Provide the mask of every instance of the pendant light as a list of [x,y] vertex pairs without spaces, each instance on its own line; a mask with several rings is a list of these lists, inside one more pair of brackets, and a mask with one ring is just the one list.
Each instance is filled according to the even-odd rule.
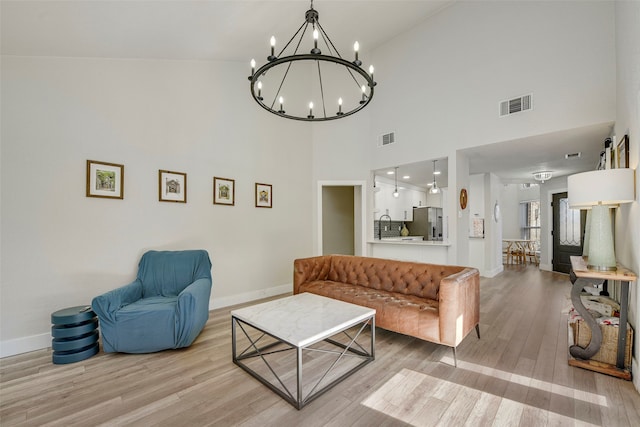
[[399,196],[398,188],[397,183],[397,175],[398,167],[395,167],[395,174],[394,172],[395,178],[395,189],[393,193],[393,197],[398,198]]
[[434,160],[433,163],[433,183],[431,188],[430,191],[431,194],[439,194],[441,191],[436,182],[436,160]]

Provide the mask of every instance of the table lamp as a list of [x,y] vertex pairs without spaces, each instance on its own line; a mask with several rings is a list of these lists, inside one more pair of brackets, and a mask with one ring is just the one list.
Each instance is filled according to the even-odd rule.
[[634,185],[635,181],[634,170],[626,168],[591,171],[572,175],[568,177],[568,189],[569,207],[575,209],[591,209],[589,228],[585,243],[588,247],[588,268],[603,271],[616,271],[616,259],[614,249],[613,233],[610,209],[616,207],[620,204],[633,202],[635,198]]

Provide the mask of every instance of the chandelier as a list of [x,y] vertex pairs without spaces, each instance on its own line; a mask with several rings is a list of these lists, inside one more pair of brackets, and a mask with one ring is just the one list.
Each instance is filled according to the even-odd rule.
[[540,181],[543,183],[548,180],[552,177],[552,171],[541,171],[533,173],[533,175],[535,180]]
[[[251,60],[250,90],[253,98],[261,107],[272,113],[285,118],[306,121],[323,121],[344,118],[357,112],[369,104],[373,97],[375,82],[373,78],[374,69],[371,65],[368,72],[361,68],[362,62],[358,57],[359,43],[354,42],[354,60],[350,61],[343,58],[319,22],[319,14],[313,7],[313,0],[310,7],[305,14],[305,20],[281,51],[276,55],[276,40],[273,35],[270,40],[271,48],[267,63],[256,69],[255,59]],[[312,47],[308,53],[298,53],[305,40],[305,36]]]

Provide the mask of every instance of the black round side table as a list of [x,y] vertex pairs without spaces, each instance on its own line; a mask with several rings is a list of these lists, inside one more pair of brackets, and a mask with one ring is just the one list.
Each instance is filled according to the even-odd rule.
[[51,327],[53,353],[52,358],[54,364],[64,364],[77,362],[88,358],[99,352],[99,346],[98,319],[90,306],[77,306],[60,310],[51,314],[52,329]]

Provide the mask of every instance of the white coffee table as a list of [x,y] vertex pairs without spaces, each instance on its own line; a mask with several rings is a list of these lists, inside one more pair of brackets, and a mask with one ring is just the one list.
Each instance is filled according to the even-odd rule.
[[[246,371],[298,409],[302,407],[374,359],[375,333],[375,310],[309,293],[304,293],[232,311],[232,340],[233,362]],[[323,357],[328,358],[328,367],[323,366],[322,372],[317,371]],[[310,368],[304,369],[302,360],[311,364]],[[308,384],[303,381],[303,376],[313,378]],[[369,341],[368,346],[357,339]],[[295,349],[295,359],[290,353]],[[238,349],[241,340],[243,349]],[[237,328],[241,331],[237,337]],[[344,365],[342,372],[339,365]]]

